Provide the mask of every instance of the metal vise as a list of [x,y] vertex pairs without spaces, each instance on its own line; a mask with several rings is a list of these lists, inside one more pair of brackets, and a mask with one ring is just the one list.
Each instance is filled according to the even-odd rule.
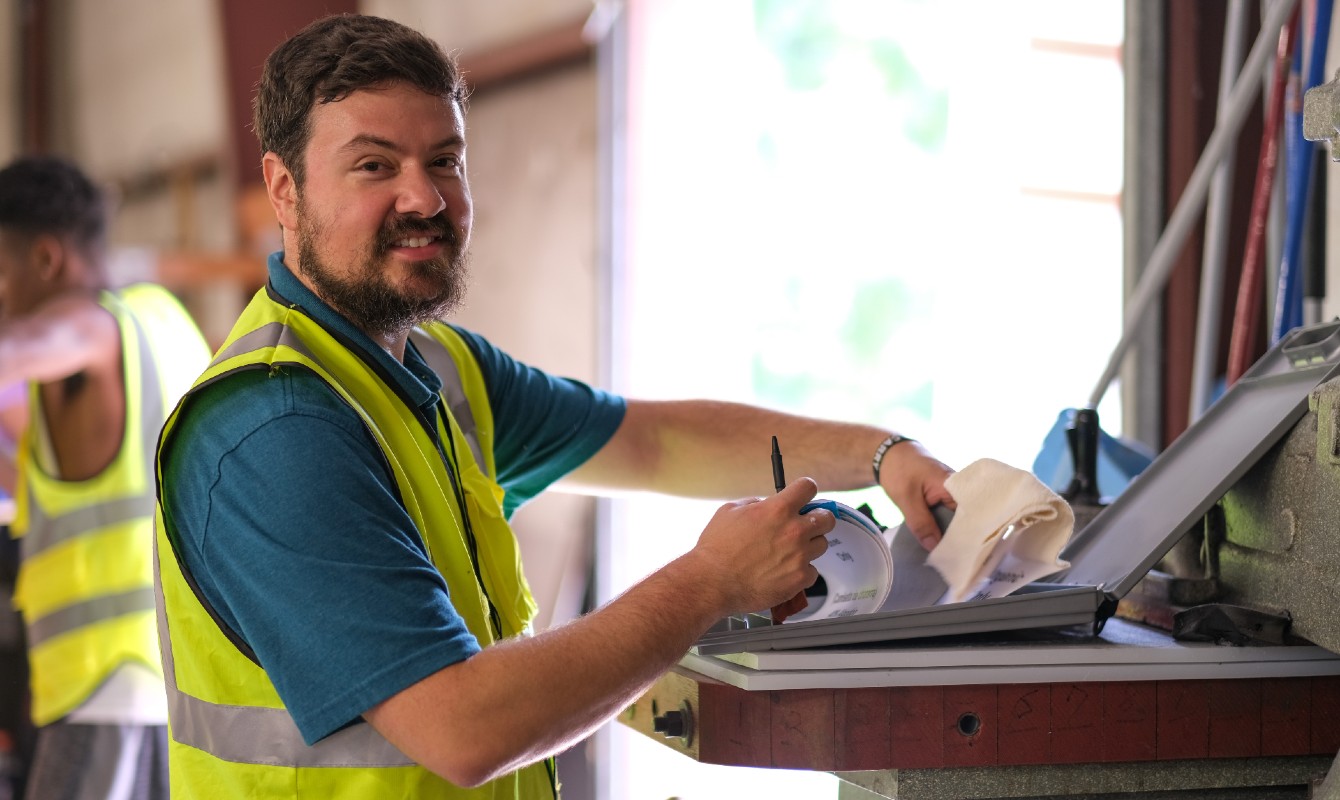
[[1220,500],[1224,527],[1221,541],[1209,543],[1216,549],[1222,601],[1272,612],[1287,612],[1292,619],[1292,633],[1340,654],[1340,520],[1340,378],[1319,385],[1310,395],[1308,413]]

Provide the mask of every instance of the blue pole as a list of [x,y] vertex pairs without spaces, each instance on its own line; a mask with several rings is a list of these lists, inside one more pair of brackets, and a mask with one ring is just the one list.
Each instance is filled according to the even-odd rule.
[[[1298,88],[1290,96],[1285,120],[1288,149],[1286,183],[1288,199],[1284,251],[1280,270],[1271,340],[1273,346],[1289,331],[1302,325],[1302,270],[1300,259],[1313,152],[1316,144],[1304,140],[1302,130],[1302,98],[1307,90],[1322,83],[1334,0],[1317,0],[1306,81],[1291,83]],[[1299,37],[1294,64],[1295,76],[1301,67],[1301,37]]]

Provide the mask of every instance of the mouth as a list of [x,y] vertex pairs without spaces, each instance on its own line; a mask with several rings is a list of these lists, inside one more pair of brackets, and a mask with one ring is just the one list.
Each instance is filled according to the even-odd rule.
[[435,241],[437,241],[442,237],[423,235],[425,236],[407,237],[395,241],[391,244],[397,248],[418,248],[426,246]]
[[386,249],[397,257],[410,261],[421,261],[436,258],[446,249],[448,243],[447,238],[440,234],[424,233],[420,232],[409,235],[402,235],[388,240]]
[[416,260],[436,257],[448,247],[455,248],[457,241],[455,231],[449,221],[440,216],[430,219],[415,219],[399,217],[388,222],[378,236],[377,246],[383,253],[392,252],[403,259]]

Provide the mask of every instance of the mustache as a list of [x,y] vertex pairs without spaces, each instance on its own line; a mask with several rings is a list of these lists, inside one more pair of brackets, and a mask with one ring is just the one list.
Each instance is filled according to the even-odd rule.
[[419,236],[430,236],[443,239],[455,250],[460,244],[460,236],[452,222],[443,215],[439,214],[431,218],[404,216],[392,220],[381,229],[377,241],[378,255],[385,254],[397,240]]

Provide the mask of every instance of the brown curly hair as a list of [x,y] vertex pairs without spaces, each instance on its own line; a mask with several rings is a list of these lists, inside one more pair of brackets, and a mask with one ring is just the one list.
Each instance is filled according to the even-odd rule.
[[317,103],[337,102],[357,90],[403,81],[425,92],[456,102],[464,110],[469,91],[454,60],[436,43],[419,32],[397,22],[372,16],[343,14],[326,17],[313,22],[275,49],[267,58],[253,103],[253,126],[262,151],[277,153],[300,187],[304,178],[303,154],[311,136],[310,114]]

